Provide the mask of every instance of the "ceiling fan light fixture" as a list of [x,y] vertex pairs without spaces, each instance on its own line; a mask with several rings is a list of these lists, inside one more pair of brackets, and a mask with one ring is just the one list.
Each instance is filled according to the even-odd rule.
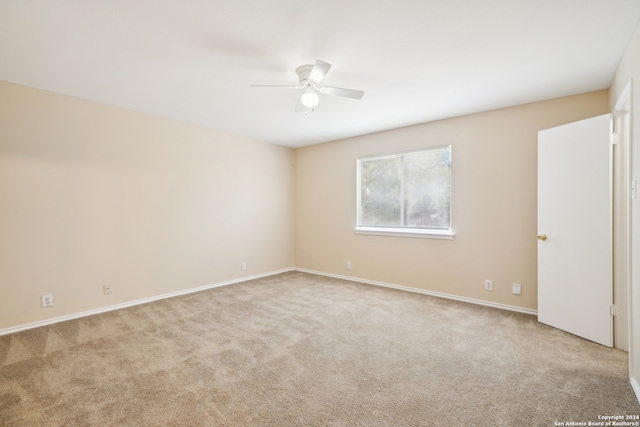
[[312,90],[308,90],[302,94],[301,101],[304,106],[308,108],[313,108],[318,105],[319,101],[319,95]]

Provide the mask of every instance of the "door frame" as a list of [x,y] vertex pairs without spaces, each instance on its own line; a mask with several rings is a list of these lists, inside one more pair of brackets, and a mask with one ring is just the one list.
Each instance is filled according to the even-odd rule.
[[630,84],[630,80],[617,100],[613,110],[613,130],[616,134],[617,142],[614,146],[614,186],[612,194],[614,198],[613,211],[613,287],[614,291],[613,300],[616,307],[616,315],[614,319],[614,347],[627,351],[630,349],[631,330],[632,326],[631,317],[630,291],[631,285],[631,263],[630,259],[631,247],[630,233],[631,227],[631,206],[630,197],[631,167],[630,144]]

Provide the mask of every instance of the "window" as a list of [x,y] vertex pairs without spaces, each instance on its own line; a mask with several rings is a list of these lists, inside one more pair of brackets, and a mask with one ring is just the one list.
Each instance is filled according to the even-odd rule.
[[424,237],[453,238],[451,223],[451,146],[444,146],[417,151],[374,157],[360,158],[357,162],[357,233],[383,234]]

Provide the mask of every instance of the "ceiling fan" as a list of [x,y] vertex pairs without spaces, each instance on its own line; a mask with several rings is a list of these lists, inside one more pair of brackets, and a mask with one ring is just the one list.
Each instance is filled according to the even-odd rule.
[[313,111],[319,102],[319,94],[339,96],[354,99],[360,99],[364,96],[364,91],[327,86],[321,86],[321,82],[331,67],[331,64],[320,60],[316,60],[314,65],[305,65],[298,67],[296,71],[299,81],[299,85],[293,86],[265,85],[252,85],[252,87],[266,87],[279,88],[300,89],[303,91],[295,109],[296,112],[304,112]]

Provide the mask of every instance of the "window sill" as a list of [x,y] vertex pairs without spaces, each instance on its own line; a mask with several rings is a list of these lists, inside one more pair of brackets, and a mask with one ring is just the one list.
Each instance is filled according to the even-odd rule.
[[357,234],[382,235],[388,236],[426,238],[435,239],[453,240],[455,233],[450,230],[432,230],[410,229],[376,227],[358,227],[353,230]]

